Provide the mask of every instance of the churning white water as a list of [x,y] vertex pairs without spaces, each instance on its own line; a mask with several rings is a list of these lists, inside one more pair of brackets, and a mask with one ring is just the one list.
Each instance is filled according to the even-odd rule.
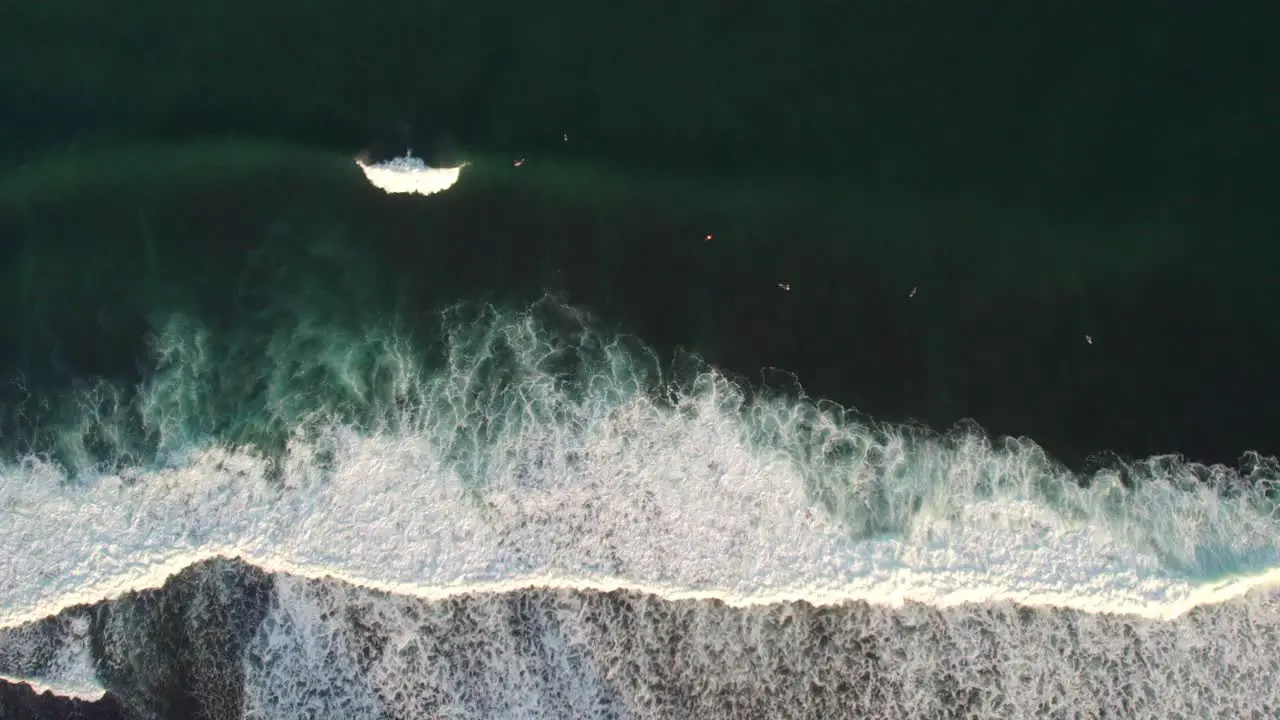
[[[284,384],[257,410],[294,424],[280,453],[226,442],[199,429],[219,367],[206,330],[177,321],[158,334],[159,369],[143,390],[142,415],[160,438],[158,462],[75,478],[48,459],[29,457],[0,468],[0,628],[20,626],[68,607],[162,584],[167,576],[206,557],[231,556],[279,574],[271,611],[248,651],[250,715],[410,716],[427,701],[438,715],[525,717],[642,715],[676,710],[636,689],[650,673],[703,673],[713,694],[760,682],[783,665],[802,676],[801,651],[829,665],[848,638],[823,642],[812,626],[824,607],[864,601],[860,617],[903,688],[928,674],[933,652],[955,659],[990,646],[987,671],[1006,678],[1005,711],[1031,712],[1046,698],[1105,698],[1106,648],[1139,632],[1174,690],[1187,642],[1242,671],[1252,628],[1265,625],[1275,645],[1277,605],[1252,591],[1280,580],[1280,534],[1273,508],[1261,493],[1220,493],[1208,479],[1231,480],[1232,471],[1159,458],[1130,467],[1135,486],[1126,489],[1116,471],[1101,472],[1085,487],[1028,441],[991,441],[973,427],[942,435],[867,421],[806,397],[749,393],[709,366],[668,378],[639,342],[596,332],[577,311],[546,301],[526,312],[445,313],[441,362],[430,363],[390,331],[334,338],[325,347],[280,340],[297,351],[278,383],[309,377],[309,393],[335,393],[369,410],[358,423],[334,410],[289,414]],[[1097,655],[1099,676],[1056,690],[1042,684],[1064,671],[1050,645],[1060,641]],[[511,602],[534,603],[536,652],[504,625]],[[377,653],[357,652],[352,616],[377,629]],[[468,632],[476,643],[456,651],[478,663],[469,669],[439,661]],[[683,669],[657,669],[666,642]],[[1023,621],[1010,603],[1046,610]],[[1010,704],[1016,685],[1032,705]],[[625,634],[631,649],[604,641]]]

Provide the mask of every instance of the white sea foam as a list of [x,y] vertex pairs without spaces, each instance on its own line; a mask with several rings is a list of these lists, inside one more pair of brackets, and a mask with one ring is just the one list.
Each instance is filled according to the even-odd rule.
[[905,717],[1068,718],[1276,717],[1280,699],[1274,680],[1280,648],[1280,596],[1270,592],[1202,608],[1173,622],[999,604],[938,609],[916,604],[895,608],[857,604],[822,609],[803,603],[735,608],[719,603],[669,601],[641,594],[540,591],[460,597],[437,603],[378,593],[337,582],[311,582],[280,575],[275,600],[246,653],[245,717],[267,719],[324,717],[577,718]]
[[[938,437],[862,423],[802,398],[747,399],[735,385],[710,369],[677,386],[647,384],[644,354],[578,329],[572,348],[554,337],[533,315],[494,312],[450,330],[446,363],[429,373],[397,351],[399,369],[389,370],[385,356],[372,372],[397,375],[414,388],[414,407],[397,400],[398,421],[376,427],[317,422],[297,433],[276,469],[254,449],[170,442],[169,465],[72,480],[53,464],[32,457],[0,470],[0,628],[51,615],[61,608],[161,584],[167,575],[201,559],[222,554],[304,577],[328,577],[426,599],[531,586],[642,590],[670,598],[718,598],[734,606],[802,599],[819,605],[853,599],[895,606],[908,600],[940,607],[1001,601],[1166,619],[1280,580],[1276,522],[1254,498],[1185,487],[1183,465],[1162,461],[1132,492],[1104,472],[1085,490],[1028,442],[993,445],[974,430]],[[358,394],[370,388],[352,366],[333,371]],[[171,382],[201,382],[186,369],[151,385],[153,401]]]
[[[0,631],[0,678],[13,682],[27,682],[38,694],[48,691],[58,695],[92,701],[101,698],[105,691],[98,680],[90,650],[89,619],[78,615],[62,619],[55,632],[50,633],[38,625]],[[38,677],[31,677],[37,673],[14,672],[15,668],[39,667]]]
[[368,164],[359,159],[355,161],[371,184],[388,193],[431,195],[448,189],[457,183],[462,167],[446,168],[433,168],[426,165],[421,159],[413,157],[410,151],[404,156],[380,163]]

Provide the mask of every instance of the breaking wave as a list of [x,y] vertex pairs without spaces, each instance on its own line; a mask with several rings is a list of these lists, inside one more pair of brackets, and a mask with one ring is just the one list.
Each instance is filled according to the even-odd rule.
[[[1275,462],[1252,456],[1242,469],[1197,466],[1169,456],[1110,466],[1087,477],[1071,474],[1026,439],[993,440],[971,424],[944,433],[876,422],[833,404],[741,382],[687,355],[665,364],[639,340],[601,328],[580,310],[547,298],[521,311],[464,304],[443,312],[439,338],[413,338],[390,327],[345,331],[301,320],[259,342],[220,336],[186,317],[174,316],[155,333],[156,367],[140,389],[87,386],[56,433],[27,439],[35,451],[0,468],[0,545],[21,550],[0,555],[1,627],[42,640],[12,651],[0,670],[83,696],[94,694],[86,626],[72,607],[162,586],[171,575],[215,557],[234,558],[273,574],[275,593],[244,652],[244,709],[253,717],[417,715],[614,717],[710,710],[635,689],[668,672],[657,659],[672,651],[683,669],[721,694],[756,687],[725,713],[767,711],[764,675],[799,672],[802,656],[835,658],[816,629],[830,608],[876,626],[873,655],[902,677],[888,685],[907,693],[931,643],[966,656],[987,642],[980,628],[1018,625],[1011,604],[1045,609],[1035,620],[1050,637],[1088,649],[1120,628],[1155,628],[1157,662],[1178,662],[1181,617],[1201,606],[1234,601],[1207,615],[1225,623],[1275,623],[1275,604],[1244,597],[1280,577],[1280,534],[1271,494]],[[1038,666],[1034,705],[1102,691],[1037,686],[1052,674],[1052,663]],[[1005,629],[1026,641],[997,652],[996,665],[1033,660],[1032,629]],[[62,611],[62,624],[36,632],[31,624]],[[716,662],[745,672],[740,681],[722,676]]]
[[[1204,468],[1161,457],[1076,478],[1026,440],[992,441],[972,426],[939,435],[919,428],[875,423],[831,404],[744,386],[687,356],[666,367],[636,340],[598,330],[582,312],[547,299],[520,313],[463,305],[446,312],[434,359],[388,329],[350,338],[304,325],[276,335],[257,358],[237,357],[207,331],[177,318],[156,335],[157,370],[130,406],[100,387],[86,394],[79,423],[63,428],[57,443],[80,471],[37,454],[3,468],[7,545],[26,548],[2,560],[6,626],[46,615],[62,607],[148,586],[201,558],[222,554],[307,576],[334,575],[363,585],[430,597],[531,585],[654,590],[667,597],[717,597],[736,605],[798,599],[821,603],[855,599],[892,604],[910,600],[938,605],[999,600],[1164,617],[1237,595],[1273,576],[1280,537],[1268,491],[1275,465],[1255,457],[1247,479],[1224,467]],[[92,452],[107,445],[155,454],[149,464],[126,465]]]

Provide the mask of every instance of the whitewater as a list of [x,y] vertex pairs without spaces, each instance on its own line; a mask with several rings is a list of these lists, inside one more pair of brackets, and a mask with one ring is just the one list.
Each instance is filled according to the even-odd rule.
[[[154,462],[87,465],[79,474],[40,454],[11,461],[0,471],[0,628],[16,629],[69,608],[160,586],[174,573],[212,557],[236,558],[282,578],[338,581],[355,594],[376,591],[433,602],[522,591],[626,591],[674,602],[715,600],[727,608],[862,603],[891,610],[918,605],[940,610],[1015,605],[1166,622],[1213,603],[1244,602],[1250,609],[1280,577],[1280,531],[1266,491],[1275,463],[1253,457],[1250,477],[1161,457],[1077,478],[1027,440],[991,440],[971,425],[943,433],[874,421],[813,398],[749,387],[690,357],[665,365],[637,339],[598,330],[586,313],[549,298],[521,311],[461,305],[441,315],[440,362],[427,363],[414,344],[385,327],[355,338],[335,334],[316,352],[317,328],[300,326],[275,338],[260,407],[240,418],[237,443],[208,432],[228,364],[208,330],[179,317],[156,332],[156,370],[137,395],[136,416],[154,442]],[[95,694],[83,629],[69,628],[45,684],[81,696]],[[101,391],[66,440],[72,448],[88,434],[127,434],[123,413],[102,411]],[[253,441],[276,431],[284,442]],[[1263,604],[1275,623],[1274,601]]]
[[[945,431],[883,422],[802,392],[803,377],[781,388],[730,375],[688,353],[662,358],[643,341],[552,295],[524,307],[465,301],[440,312],[437,337],[416,336],[393,320],[350,319],[323,279],[302,273],[244,328],[218,330],[180,312],[152,316],[151,364],[137,388],[87,380],[69,391],[55,424],[4,442],[0,468],[0,677],[88,700],[112,690],[136,717],[181,715],[166,699],[180,666],[208,717],[1134,717],[1273,716],[1280,705],[1274,683],[1280,651],[1280,521],[1275,502],[1280,463],[1247,453],[1238,467],[1200,465],[1175,456],[1103,461],[1092,473],[1071,472],[1027,438],[993,438],[972,422]],[[359,169],[388,194],[435,195],[458,182],[460,168],[433,169],[409,156]],[[354,265],[321,239],[312,253]]]

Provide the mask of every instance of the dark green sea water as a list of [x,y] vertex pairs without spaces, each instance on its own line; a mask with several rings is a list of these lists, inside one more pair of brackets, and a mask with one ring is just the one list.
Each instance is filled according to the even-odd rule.
[[[173,463],[184,444],[208,438],[282,458],[299,425],[321,419],[370,429],[412,398],[370,332],[392,336],[430,372],[448,370],[451,324],[531,309],[556,342],[615,336],[645,362],[636,382],[687,387],[709,366],[736,382],[746,397],[835,402],[855,419],[959,437],[1024,438],[1043,449],[1044,462],[1088,484],[1094,471],[1115,471],[1130,490],[1171,467],[1221,494],[1269,492],[1280,447],[1280,249],[1280,84],[1276,10],[1183,3],[946,3],[638,4],[449,2],[137,4],[124,8],[57,0],[0,7],[0,466],[41,456],[73,478]],[[469,162],[457,187],[430,198],[385,195],[365,182],[352,158],[397,156],[409,148],[437,166]],[[1273,567],[1267,556],[1239,556],[1226,568]],[[478,384],[508,382],[500,356]]]

